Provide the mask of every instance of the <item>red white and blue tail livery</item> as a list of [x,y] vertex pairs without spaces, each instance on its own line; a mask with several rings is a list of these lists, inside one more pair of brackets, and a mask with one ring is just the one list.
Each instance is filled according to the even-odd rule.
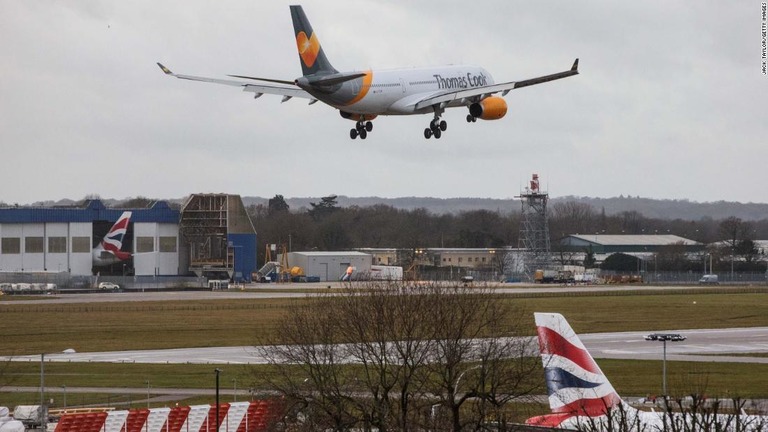
[[130,252],[122,251],[122,244],[126,234],[132,213],[129,211],[125,211],[111,228],[100,243],[93,249],[93,266],[105,266],[129,259],[132,255]]
[[531,425],[587,431],[635,431],[639,432],[675,430],[768,431],[768,417],[742,413],[703,415],[698,413],[664,412],[650,412],[638,410],[624,403],[564,317],[556,313],[534,313],[541,356],[544,368],[551,414],[528,418],[527,423]]
[[545,373],[549,402],[552,414],[529,419],[527,423],[553,427],[560,426],[565,422],[570,424],[579,417],[600,417],[623,404],[621,399],[573,330],[562,315],[553,313],[535,313],[535,319],[541,356]]

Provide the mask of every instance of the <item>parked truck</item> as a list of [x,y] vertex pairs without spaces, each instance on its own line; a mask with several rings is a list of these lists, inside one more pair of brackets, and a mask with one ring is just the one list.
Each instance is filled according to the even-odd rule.
[[41,405],[19,405],[14,408],[13,416],[14,420],[21,421],[26,428],[37,428],[41,426]]

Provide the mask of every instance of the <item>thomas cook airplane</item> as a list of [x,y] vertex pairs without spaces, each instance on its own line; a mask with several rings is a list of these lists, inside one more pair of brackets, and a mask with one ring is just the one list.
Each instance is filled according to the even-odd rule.
[[174,73],[160,63],[157,64],[165,74],[183,79],[242,87],[244,91],[254,93],[255,98],[268,94],[283,95],[283,102],[295,97],[309,99],[310,104],[320,101],[339,110],[342,117],[356,122],[356,127],[350,130],[350,137],[365,139],[373,127],[372,120],[379,115],[433,114],[433,118],[424,132],[424,137],[439,139],[448,126],[441,117],[447,107],[468,107],[467,122],[474,122],[478,119],[495,120],[503,118],[507,111],[507,105],[504,99],[496,95],[506,96],[511,90],[568,77],[578,74],[578,59],[575,60],[570,70],[520,81],[513,81],[496,84],[488,70],[474,66],[448,66],[425,68],[415,68],[375,71],[340,72],[331,65],[301,6],[290,6],[291,13],[303,76],[291,81],[239,75],[229,75],[240,80],[208,78]]

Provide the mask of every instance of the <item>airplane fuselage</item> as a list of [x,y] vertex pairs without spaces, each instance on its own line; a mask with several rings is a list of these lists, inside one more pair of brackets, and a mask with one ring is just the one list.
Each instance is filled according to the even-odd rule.
[[[347,113],[369,115],[405,115],[430,113],[435,110],[430,106],[418,108],[417,103],[425,98],[451,91],[464,90],[496,84],[492,76],[484,67],[457,65],[434,68],[419,68],[365,71],[365,76],[333,86],[320,88],[310,86],[308,80],[303,83],[301,78],[296,81],[298,85],[320,101]],[[466,105],[466,101],[459,98],[448,103],[443,107],[456,107]]]
[[158,66],[165,74],[182,79],[241,87],[245,91],[254,93],[254,99],[266,94],[283,95],[283,102],[295,98],[309,99],[311,104],[319,101],[339,110],[342,117],[356,122],[355,127],[350,130],[350,139],[365,138],[373,129],[372,120],[379,115],[398,115],[433,114],[432,118],[424,132],[424,137],[439,139],[447,128],[447,122],[441,118],[446,108],[463,107],[468,109],[466,119],[470,124],[480,120],[499,120],[507,114],[507,105],[503,98],[510,90],[578,75],[578,57],[574,62],[570,70],[519,81],[509,81],[496,84],[488,71],[480,67],[458,65],[423,68],[405,68],[388,70],[355,72],[339,72],[329,61],[301,5],[292,5],[290,8],[297,50],[303,75],[292,81],[241,75],[229,75],[239,80],[212,78],[174,73],[159,62]]

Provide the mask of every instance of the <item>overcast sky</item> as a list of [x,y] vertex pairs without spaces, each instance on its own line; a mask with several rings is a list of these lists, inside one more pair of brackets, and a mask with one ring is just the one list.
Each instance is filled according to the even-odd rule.
[[105,198],[181,198],[191,193],[219,192],[268,197],[281,194],[287,197],[338,195],[396,197],[407,196],[508,198],[517,195],[533,173],[539,173],[552,196],[630,196],[708,201],[768,202],[768,114],[768,78],[761,71],[761,3],[756,1],[641,2],[483,1],[306,1],[302,3],[330,61],[339,70],[461,64],[482,65],[501,83],[567,70],[578,56],[581,75],[514,91],[505,98],[510,108],[504,119],[466,124],[464,107],[446,111],[449,127],[440,140],[422,138],[431,116],[379,117],[367,141],[348,139],[353,123],[328,106],[266,95],[257,100],[233,87],[180,80],[165,76],[154,63],[160,61],[175,72],[215,77],[237,74],[292,80],[301,74],[287,1],[103,1],[0,1],[0,202],[21,203],[98,195]]

